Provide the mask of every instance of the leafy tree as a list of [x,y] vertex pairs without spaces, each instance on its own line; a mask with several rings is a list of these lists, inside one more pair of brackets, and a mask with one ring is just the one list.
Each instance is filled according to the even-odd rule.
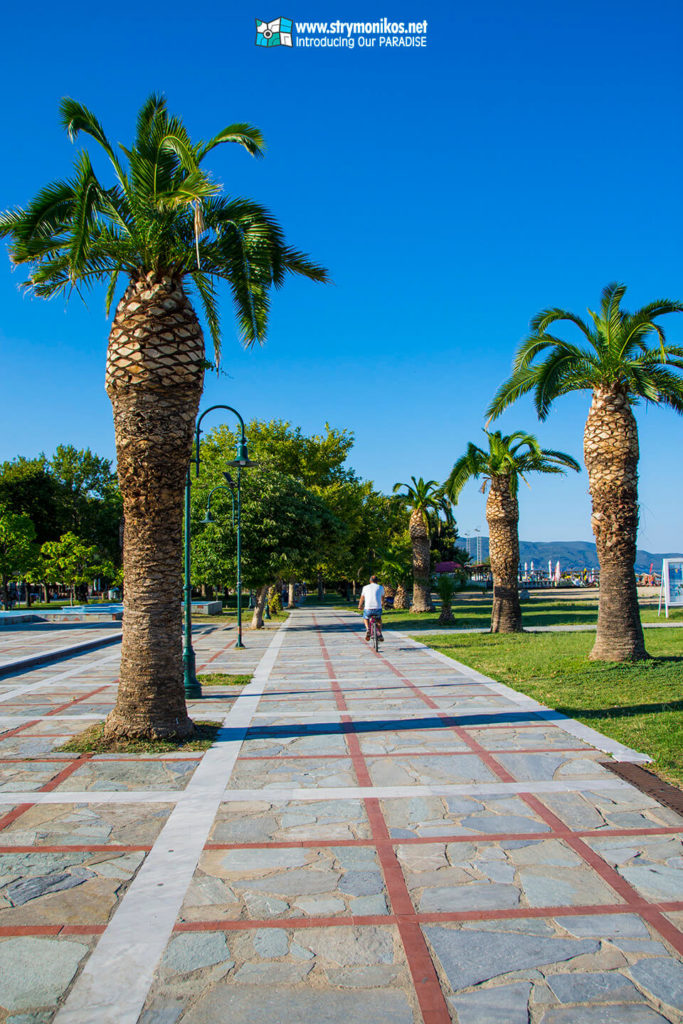
[[413,602],[410,611],[420,613],[433,610],[430,593],[430,547],[429,514],[437,510],[440,498],[440,490],[435,480],[424,481],[422,477],[418,479],[411,476],[412,484],[396,483],[393,489],[396,494],[403,486],[407,490],[401,495],[406,505],[411,511],[409,526],[409,533],[412,545],[413,557]]
[[[242,575],[244,587],[260,590],[267,588],[278,580],[304,577],[311,572],[321,549],[338,524],[323,502],[299,481],[271,469],[255,468],[242,475]],[[212,502],[212,513],[216,523],[202,527],[193,525],[193,579],[236,586],[236,527],[232,521],[229,496],[216,494]],[[205,479],[200,486],[194,488],[193,505],[195,524],[203,518],[207,498],[211,484]]]
[[73,445],[59,445],[47,464],[52,478],[57,483],[57,516],[63,532],[68,530],[96,544],[104,556],[116,561],[120,559],[119,529],[122,513],[122,503],[115,474],[112,470],[110,461],[95,454],[88,448],[78,450]]
[[[369,482],[360,480],[345,463],[353,444],[353,434],[347,430],[339,430],[325,423],[325,432],[309,436],[287,421],[279,420],[267,421],[253,420],[246,424],[250,455],[259,465],[293,477],[314,493],[323,502],[336,523],[334,530],[327,532],[310,573],[329,580],[356,580],[370,571],[374,551],[376,558],[385,543],[391,520],[396,518],[396,502],[378,493]],[[234,457],[239,434],[232,427],[223,425],[209,432],[202,444],[202,459],[207,463],[224,465]],[[297,577],[283,577],[292,580]]]
[[483,476],[482,494],[489,487],[486,509],[486,516],[489,529],[489,546],[493,581],[492,632],[522,632],[522,617],[518,589],[519,546],[518,529],[519,510],[517,497],[519,479],[526,480],[528,473],[558,474],[569,468],[579,471],[579,465],[572,457],[561,452],[542,449],[534,436],[520,430],[504,437],[501,432],[487,432],[488,452],[470,442],[465,454],[456,462],[445,485],[448,494],[456,501],[467,481]]
[[50,471],[46,457],[42,455],[31,460],[20,456],[11,461],[6,461],[0,464],[0,506],[10,511],[28,516],[34,525],[37,543],[41,544],[48,540],[56,539],[59,535],[59,486]]
[[90,583],[98,577],[111,574],[112,569],[101,561],[97,547],[86,543],[72,532],[67,532],[57,541],[46,542],[41,548],[41,575],[50,582],[65,585],[70,588],[70,603],[73,605],[77,587]]
[[22,579],[35,562],[38,552],[35,542],[36,532],[32,522],[28,516],[0,508],[0,576],[2,580],[2,598],[5,611],[10,607],[8,588],[9,580]]
[[240,336],[247,345],[265,340],[271,286],[281,286],[289,272],[323,282],[326,272],[287,244],[273,216],[256,202],[220,196],[220,187],[203,166],[208,153],[223,143],[235,143],[254,156],[262,155],[262,134],[249,124],[231,124],[208,141],[193,142],[181,120],[168,114],[165,99],[152,95],[140,109],[133,144],[115,149],[94,114],[71,98],[60,101],[61,123],[72,139],[85,133],[109,163],[110,184],[102,184],[86,150],[79,152],[71,179],[52,182],[25,207],[0,216],[0,235],[9,236],[11,261],[30,267],[26,287],[41,298],[70,293],[107,281],[105,306],[109,312],[121,275],[127,286],[114,317],[107,355],[106,388],[113,405],[119,481],[124,505],[125,618],[118,703],[105,722],[106,737],[188,736],[194,730],[185,706],[181,649],[181,530],[184,487],[205,366],[203,333],[186,289],[193,288],[205,313],[217,360],[221,351],[217,285],[225,281],[231,290]]
[[[557,397],[579,390],[592,391],[592,402],[584,432],[584,456],[592,501],[592,524],[600,567],[600,589],[597,634],[590,658],[614,662],[647,658],[638,604],[634,568],[638,522],[637,467],[639,456],[637,425],[632,409],[640,400],[683,412],[683,347],[669,344],[658,320],[663,315],[683,311],[683,304],[666,299],[653,301],[631,314],[620,308],[627,286],[613,283],[603,289],[599,312],[589,311],[591,324],[572,312],[554,308],[542,311],[531,320],[532,331],[515,356],[512,375],[500,388],[487,411],[494,417],[524,394],[532,393],[539,418],[544,421]],[[579,343],[569,342],[549,332],[553,324],[563,322],[574,325],[582,336]]]

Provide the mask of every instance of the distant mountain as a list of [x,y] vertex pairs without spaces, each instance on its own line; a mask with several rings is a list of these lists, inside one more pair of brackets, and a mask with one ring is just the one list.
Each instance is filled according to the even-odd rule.
[[[559,559],[561,570],[569,569],[598,568],[598,562],[595,543],[581,541],[571,542],[564,541],[544,542],[534,542],[520,541],[520,559],[521,563],[534,561],[534,569],[547,569],[548,559],[552,560],[553,568]],[[676,557],[683,557],[683,552],[654,553],[639,548],[636,553],[635,572],[648,572],[652,563],[655,571],[660,572],[663,558]],[[489,544],[488,537],[482,537],[482,557],[487,558],[489,554]],[[470,550],[474,561],[476,557],[475,542],[473,538],[470,542]],[[458,542],[464,546],[464,538],[459,538]]]

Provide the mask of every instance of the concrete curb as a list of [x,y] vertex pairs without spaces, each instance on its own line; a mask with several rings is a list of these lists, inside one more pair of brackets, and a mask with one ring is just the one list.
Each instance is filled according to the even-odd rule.
[[11,661],[0,665],[0,678],[14,673],[54,662],[66,657],[94,650],[120,641],[122,637],[122,632],[118,632],[113,635],[85,641],[79,643]]

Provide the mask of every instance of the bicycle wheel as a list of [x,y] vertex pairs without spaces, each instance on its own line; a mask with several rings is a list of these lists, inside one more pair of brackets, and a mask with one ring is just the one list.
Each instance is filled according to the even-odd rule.
[[373,642],[375,650],[378,654],[379,650],[379,635],[378,624],[377,619],[373,618]]

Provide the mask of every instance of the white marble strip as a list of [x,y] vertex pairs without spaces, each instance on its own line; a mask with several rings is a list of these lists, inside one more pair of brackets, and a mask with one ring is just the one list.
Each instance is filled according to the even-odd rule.
[[[115,652],[97,660],[84,663],[42,681],[31,684],[16,687],[12,690],[6,691],[0,695],[0,703],[9,701],[21,695],[51,688],[65,680],[79,674],[90,671],[95,671],[102,666],[120,658],[120,649]],[[102,680],[100,684],[95,680],[92,685],[95,689],[98,685],[104,685],[109,680]]]
[[[259,789],[224,790],[218,802],[225,803],[261,801],[265,800],[274,802],[359,799],[371,798],[382,799],[409,799],[427,796],[467,796],[556,793],[602,792],[609,790],[632,792],[630,784],[616,777],[605,775],[571,781],[548,780],[534,781],[498,782],[421,786],[387,786],[306,788],[267,787]],[[196,794],[189,794],[189,788],[183,791],[96,791],[0,792],[0,804],[34,803],[38,804],[105,803],[180,803],[187,795],[196,798]],[[191,815],[189,828],[195,829],[195,819]]]
[[251,683],[246,686],[223,721],[222,730],[230,730],[230,737],[218,735],[218,742],[207,751],[185,790],[176,795],[176,805],[135,879],[122,900],[64,1004],[53,1021],[58,1024],[135,1024],[141,1012],[159,960],[167,944],[238,755],[243,739],[285,636],[286,621],[274,637],[255,670]]
[[455,662],[459,669],[473,681],[487,685],[493,693],[503,696],[517,704],[522,710],[530,712],[549,722],[561,730],[612,756],[614,760],[635,763],[648,763],[653,761],[651,757],[626,746],[573,719],[560,713],[505,685],[500,683],[465,665],[406,636],[407,641],[419,648],[428,651],[431,657],[444,663]]

